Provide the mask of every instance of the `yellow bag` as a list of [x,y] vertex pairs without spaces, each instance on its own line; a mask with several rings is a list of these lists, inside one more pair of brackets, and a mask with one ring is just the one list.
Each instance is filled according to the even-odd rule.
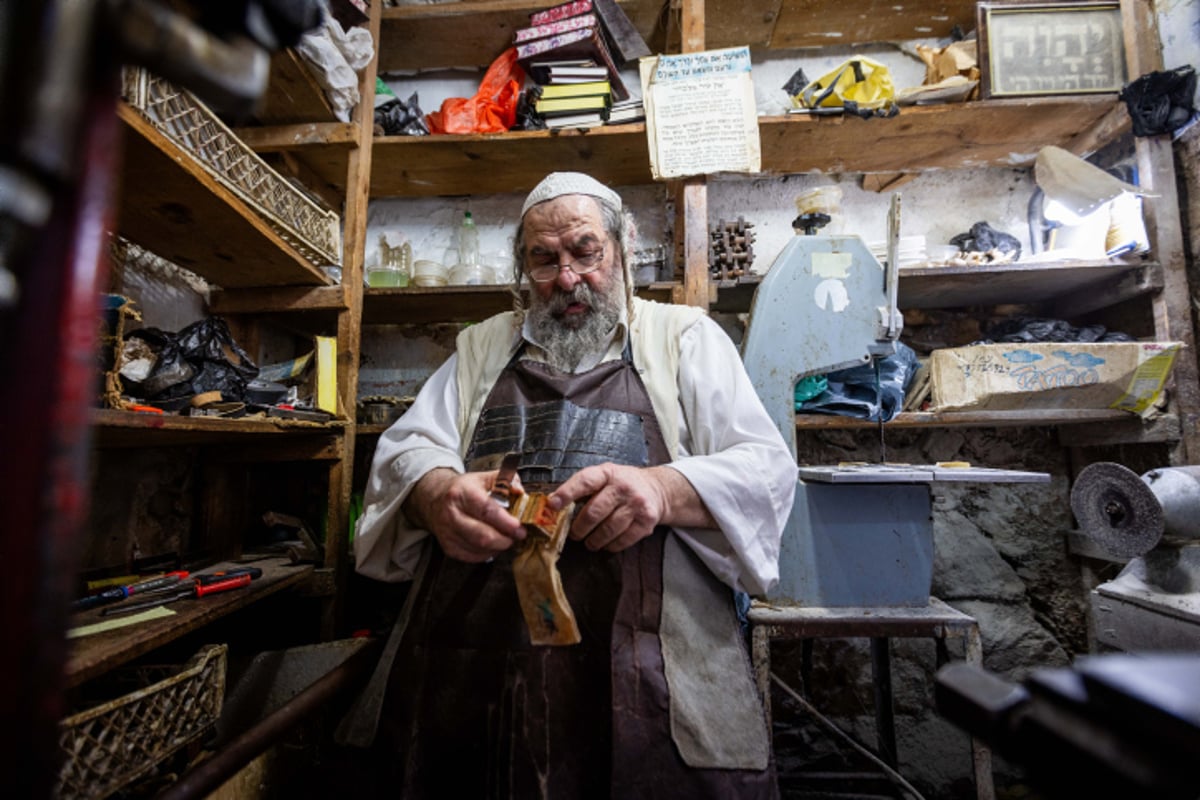
[[895,102],[895,91],[890,72],[885,65],[864,57],[858,57],[847,61],[829,73],[810,83],[791,99],[797,108],[843,108],[846,112],[866,116],[891,116],[899,112]]

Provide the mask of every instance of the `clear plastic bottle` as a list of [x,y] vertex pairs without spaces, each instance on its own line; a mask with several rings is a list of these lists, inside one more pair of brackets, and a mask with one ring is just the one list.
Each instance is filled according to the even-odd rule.
[[470,211],[466,211],[460,227],[458,241],[459,265],[477,266],[480,262],[480,253],[477,229]]

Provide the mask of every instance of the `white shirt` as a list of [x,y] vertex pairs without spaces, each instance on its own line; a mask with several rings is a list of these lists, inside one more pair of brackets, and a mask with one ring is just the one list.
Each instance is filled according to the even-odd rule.
[[[680,445],[678,458],[666,465],[677,470],[691,482],[718,525],[717,529],[674,529],[678,535],[721,581],[733,588],[762,596],[777,582],[779,545],[797,484],[797,468],[789,450],[758,397],[728,336],[711,320],[702,316],[681,338],[678,380]],[[463,473],[458,425],[457,356],[452,356],[427,380],[410,409],[381,436],[377,445],[354,541],[357,572],[376,579],[390,581],[410,580],[417,562],[420,544],[429,532],[410,526],[400,507],[415,483],[430,470],[444,466]],[[601,358],[580,365],[579,371],[621,356],[627,330],[621,323]],[[527,353],[536,359],[537,347],[529,347]]]

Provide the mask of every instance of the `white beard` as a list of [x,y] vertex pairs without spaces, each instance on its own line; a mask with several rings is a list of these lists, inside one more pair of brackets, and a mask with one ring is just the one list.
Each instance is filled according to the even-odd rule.
[[[534,294],[527,313],[533,334],[546,353],[549,365],[560,371],[573,373],[584,358],[605,346],[607,337],[619,320],[624,296],[624,285],[616,278],[603,291],[595,291],[586,283],[580,282],[569,292],[556,290],[547,301]],[[590,309],[576,324],[566,324],[560,314],[565,308],[576,301],[586,303]]]

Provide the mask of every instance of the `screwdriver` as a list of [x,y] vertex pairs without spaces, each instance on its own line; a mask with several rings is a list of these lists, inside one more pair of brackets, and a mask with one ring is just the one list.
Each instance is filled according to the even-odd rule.
[[246,568],[227,572],[194,576],[189,587],[167,595],[149,597],[139,602],[104,608],[100,613],[105,616],[128,613],[162,605],[188,598],[198,598],[246,586],[254,579],[261,576],[261,570],[257,568]]
[[77,599],[72,604],[72,609],[76,611],[88,609],[117,602],[134,594],[152,591],[175,585],[188,576],[188,572],[184,570],[170,572],[126,585],[113,587],[104,591]]

